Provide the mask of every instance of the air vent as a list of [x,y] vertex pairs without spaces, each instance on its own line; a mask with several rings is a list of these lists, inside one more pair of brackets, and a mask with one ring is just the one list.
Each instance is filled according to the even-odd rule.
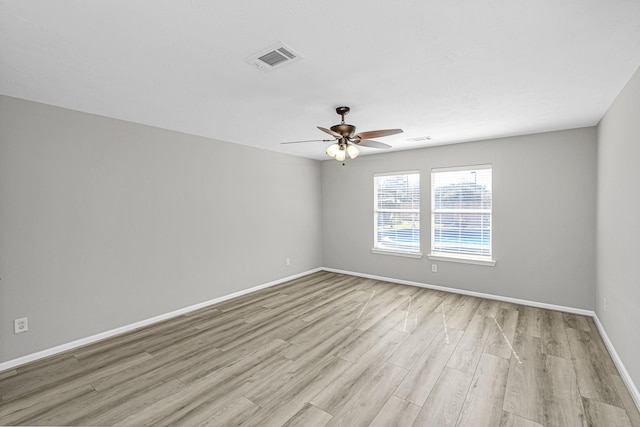
[[247,57],[247,62],[264,71],[269,71],[297,61],[301,59],[301,56],[288,47],[283,44],[278,44],[262,51],[248,58]]

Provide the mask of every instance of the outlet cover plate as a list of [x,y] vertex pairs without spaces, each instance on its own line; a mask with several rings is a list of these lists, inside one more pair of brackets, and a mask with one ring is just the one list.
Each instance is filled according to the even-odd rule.
[[26,332],[28,331],[28,318],[23,318],[19,319],[15,319],[14,322],[14,333],[16,334]]

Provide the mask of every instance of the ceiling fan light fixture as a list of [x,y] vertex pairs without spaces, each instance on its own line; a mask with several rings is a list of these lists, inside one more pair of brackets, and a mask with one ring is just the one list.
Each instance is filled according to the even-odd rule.
[[341,146],[338,152],[335,157],[336,160],[339,161],[344,161],[346,157],[346,150],[342,147]]
[[338,153],[340,150],[340,146],[338,143],[334,143],[336,144],[333,144],[327,148],[326,153],[329,156],[333,158],[335,158]]
[[360,152],[356,147],[356,146],[351,144],[347,146],[346,150],[351,159],[355,159],[360,153]]

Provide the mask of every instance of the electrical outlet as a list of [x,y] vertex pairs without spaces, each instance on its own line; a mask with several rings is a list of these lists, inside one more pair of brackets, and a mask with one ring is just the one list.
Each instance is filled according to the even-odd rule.
[[291,265],[291,261],[289,257],[288,256],[285,260],[285,264],[286,266],[290,266]]
[[437,264],[432,264],[431,266],[431,270],[433,273],[437,273],[438,272],[438,268]]
[[607,301],[605,297],[603,297],[603,311],[606,312],[607,310]]
[[28,331],[28,318],[23,318],[19,319],[15,319],[14,322],[14,333],[16,334],[26,332]]

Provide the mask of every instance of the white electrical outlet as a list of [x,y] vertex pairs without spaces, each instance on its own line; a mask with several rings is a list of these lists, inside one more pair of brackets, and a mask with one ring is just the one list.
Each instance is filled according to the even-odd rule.
[[291,265],[291,261],[289,257],[288,256],[285,260],[285,262],[286,266],[290,266]]
[[607,309],[607,301],[605,297],[603,297],[603,311],[605,311],[606,313]]
[[438,272],[438,268],[437,264],[432,264],[431,269],[431,270],[433,273],[437,273]]
[[14,333],[16,334],[26,332],[28,331],[28,318],[23,318],[19,319],[15,319],[14,322]]

